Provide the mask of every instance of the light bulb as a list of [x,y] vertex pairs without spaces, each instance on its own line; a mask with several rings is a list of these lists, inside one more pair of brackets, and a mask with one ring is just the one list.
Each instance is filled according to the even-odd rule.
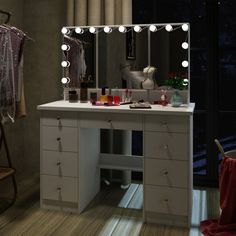
[[152,32],[156,32],[157,31],[157,27],[155,25],[151,25],[149,28],[150,31]]
[[188,61],[184,60],[182,63],[183,68],[184,67],[188,67]]
[[68,28],[64,27],[61,29],[62,34],[68,34],[70,31]]
[[173,28],[169,23],[168,26],[167,24],[165,28],[166,30],[166,31],[170,32],[171,30],[172,32]]
[[62,85],[63,84],[66,84],[70,82],[70,78],[68,77],[63,77],[61,80]]
[[62,67],[69,67],[70,66],[70,62],[68,61],[62,61],[61,64]]
[[118,32],[125,33],[127,31],[126,27],[122,26],[119,26],[118,30],[120,31]]
[[104,32],[107,33],[111,33],[112,31],[112,30],[109,26],[105,26],[104,28]]
[[95,33],[96,32],[96,28],[94,27],[90,27],[89,30],[90,33]]
[[69,51],[70,50],[70,46],[66,44],[62,44],[61,47],[62,50],[65,51]]
[[186,78],[184,79],[182,84],[185,86],[189,85],[188,84],[188,79]]
[[76,27],[75,30],[76,33],[79,34],[83,34],[84,32],[84,30],[82,28],[78,27]]
[[182,45],[183,50],[184,49],[188,49],[188,43],[187,42],[183,42]]
[[189,27],[188,24],[183,24],[182,27],[183,32],[184,31],[188,31]]
[[139,31],[140,33],[142,29],[139,25],[135,25],[137,26],[134,26],[134,31],[138,33]]

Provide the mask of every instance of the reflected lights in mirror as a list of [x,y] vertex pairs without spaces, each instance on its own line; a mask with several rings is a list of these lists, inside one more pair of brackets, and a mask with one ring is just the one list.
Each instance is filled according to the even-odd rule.
[[188,67],[188,61],[184,60],[183,62],[182,60],[182,66],[184,67]]

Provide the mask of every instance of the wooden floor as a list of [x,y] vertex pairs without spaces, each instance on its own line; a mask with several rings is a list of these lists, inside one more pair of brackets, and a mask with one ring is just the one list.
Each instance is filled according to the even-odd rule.
[[39,209],[39,185],[36,183],[30,188],[23,190],[15,205],[0,215],[0,235],[13,236],[28,235],[26,236],[46,235],[65,236],[69,235],[108,236],[133,236],[137,235],[148,236],[198,236],[202,235],[199,230],[199,223],[202,219],[219,217],[219,195],[217,189],[196,189],[193,193],[193,203],[192,226],[190,230],[184,228],[172,227],[150,224],[146,224],[142,223],[142,185],[132,184],[127,191],[121,189],[117,186],[104,187],[103,189],[88,207],[81,215]]

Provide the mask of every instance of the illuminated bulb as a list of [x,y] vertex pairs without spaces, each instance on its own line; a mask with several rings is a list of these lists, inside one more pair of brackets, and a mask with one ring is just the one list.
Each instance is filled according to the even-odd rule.
[[167,24],[165,28],[166,30],[166,31],[170,32],[171,30],[172,32],[173,28],[169,23],[168,26]]
[[188,31],[189,27],[188,24],[183,24],[182,27],[183,32],[184,31]]
[[90,27],[89,29],[90,33],[95,33],[96,31],[95,27]]
[[112,31],[112,30],[109,26],[105,26],[104,28],[104,32],[107,33],[111,33]]
[[62,85],[63,84],[66,84],[70,82],[70,78],[68,77],[63,77],[61,80]]
[[157,27],[155,25],[151,25],[149,28],[150,31],[152,32],[156,32],[157,31]]
[[64,26],[61,30],[62,34],[67,34],[71,31],[65,27]]
[[118,32],[125,33],[127,31],[126,27],[122,26],[119,26],[118,30],[120,31]]
[[61,47],[62,50],[65,51],[69,51],[70,50],[70,46],[66,44],[63,44]]
[[182,62],[182,66],[184,67],[188,67],[188,60],[187,62],[186,60]]
[[182,45],[183,50],[184,49],[188,49],[188,43],[187,42],[183,42]]
[[186,77],[183,81],[183,85],[186,86],[188,85],[188,79]]
[[69,67],[70,66],[70,62],[68,61],[62,61],[61,64],[62,67]]
[[84,30],[82,28],[78,27],[76,27],[75,30],[76,33],[79,34],[83,34],[84,32]]
[[139,31],[140,33],[142,29],[139,25],[135,25],[137,26],[134,26],[134,31],[138,33]]

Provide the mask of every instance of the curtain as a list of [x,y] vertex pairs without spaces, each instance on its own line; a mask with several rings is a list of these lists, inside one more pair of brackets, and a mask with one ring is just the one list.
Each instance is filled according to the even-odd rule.
[[99,25],[111,25],[128,24],[132,24],[132,0],[67,0],[67,25],[70,26],[76,25],[80,26]]

